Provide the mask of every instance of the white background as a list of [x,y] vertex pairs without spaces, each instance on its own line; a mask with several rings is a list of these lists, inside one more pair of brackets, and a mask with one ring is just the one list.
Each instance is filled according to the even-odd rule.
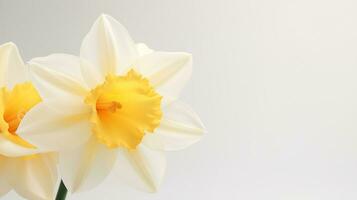
[[[168,153],[168,167],[166,177],[158,193],[150,194],[116,183],[115,171],[99,187],[89,192],[72,195],[69,199],[174,200],[190,199],[215,200],[219,199],[266,200],[316,199],[331,200],[357,199],[357,8],[355,0],[216,0],[183,0],[143,1],[135,0],[87,1],[83,0],[41,1],[0,0],[0,44],[11,40],[18,45],[25,59],[60,52],[78,54],[81,41],[96,18],[102,13],[110,14],[126,26],[134,39],[139,42],[144,42],[154,49],[170,51],[186,51],[194,54],[194,71],[193,76],[182,96],[183,100],[192,106],[201,117],[209,132],[201,142],[183,151]],[[15,193],[11,193],[3,199],[20,199]]]

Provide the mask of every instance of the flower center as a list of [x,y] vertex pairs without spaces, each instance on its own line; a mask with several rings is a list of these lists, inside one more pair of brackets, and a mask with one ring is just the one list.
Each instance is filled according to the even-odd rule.
[[162,117],[161,104],[162,97],[158,94],[150,84],[149,81],[133,70],[131,70],[124,76],[120,76],[108,75],[103,83],[92,90],[85,100],[86,103],[92,106],[93,112],[91,117],[91,121],[93,124],[93,132],[99,141],[111,148],[123,147],[129,149],[135,149],[140,143],[145,134],[149,132],[153,132],[155,128],[159,125]]
[[22,119],[25,115],[30,109],[41,101],[41,99],[37,91],[31,83],[27,82],[18,84],[10,91],[5,87],[0,88],[0,115],[3,117],[0,117],[0,130],[2,135],[13,142],[24,147],[31,148],[35,147],[33,146],[21,138],[16,134],[16,131],[21,122]]

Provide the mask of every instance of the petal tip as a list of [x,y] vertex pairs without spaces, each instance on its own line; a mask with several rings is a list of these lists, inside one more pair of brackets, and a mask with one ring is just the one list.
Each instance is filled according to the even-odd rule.
[[110,15],[103,13],[98,17],[98,21],[103,22],[108,21],[108,19],[112,18],[113,19]]
[[201,131],[202,135],[209,133],[208,132],[208,131],[204,125],[202,123],[202,130]]
[[0,44],[0,49],[10,49],[11,52],[11,50],[14,51],[14,50],[18,52],[18,50],[17,46],[14,42],[10,41],[10,42],[5,43],[1,45]]
[[99,19],[102,19],[108,17],[106,16],[110,16],[104,13],[102,13],[99,17]]
[[192,64],[193,58],[192,54],[188,53],[186,53],[187,58],[187,62],[191,62],[191,66]]
[[97,20],[102,22],[106,19],[106,15],[105,14],[101,14],[98,18]]
[[16,44],[14,42],[10,41],[11,42],[7,42],[0,46],[3,47],[16,47]]

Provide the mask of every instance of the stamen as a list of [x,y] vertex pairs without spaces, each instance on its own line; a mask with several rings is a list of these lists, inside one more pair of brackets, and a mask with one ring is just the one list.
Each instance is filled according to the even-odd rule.
[[122,108],[122,106],[119,102],[113,101],[112,102],[108,102],[100,103],[97,102],[96,107],[97,111],[109,111],[114,113],[118,109]]
[[16,113],[12,115],[5,117],[5,121],[7,122],[9,127],[8,130],[10,133],[14,133],[17,129],[21,121],[25,115],[25,112],[18,112],[20,113]]

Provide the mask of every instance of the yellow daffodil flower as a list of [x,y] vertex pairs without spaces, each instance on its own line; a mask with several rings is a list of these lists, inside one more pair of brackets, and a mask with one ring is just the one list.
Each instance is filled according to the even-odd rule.
[[52,153],[43,153],[34,146],[26,141],[17,134],[17,130],[27,112],[41,102],[39,94],[28,78],[28,71],[19,54],[17,47],[12,43],[7,43],[0,46],[0,83],[1,87],[0,94],[0,187],[0,197],[13,189],[20,195],[26,199],[41,200],[53,199],[57,181],[56,156]]
[[187,106],[177,100],[181,90],[190,77],[192,69],[192,58],[190,54],[178,52],[170,53],[151,50],[143,44],[134,43],[127,31],[122,25],[110,16],[102,15],[94,24],[82,43],[79,57],[63,54],[56,54],[40,58],[36,58],[29,62],[33,80],[41,95],[44,102],[30,111],[24,118],[19,128],[19,134],[34,145],[44,149],[59,151],[59,160],[60,170],[64,183],[71,192],[89,189],[95,186],[105,178],[114,166],[127,177],[119,180],[125,180],[135,177],[149,189],[155,191],[159,186],[164,174],[166,165],[164,151],[180,150],[198,141],[204,132],[204,128],[198,116]]

